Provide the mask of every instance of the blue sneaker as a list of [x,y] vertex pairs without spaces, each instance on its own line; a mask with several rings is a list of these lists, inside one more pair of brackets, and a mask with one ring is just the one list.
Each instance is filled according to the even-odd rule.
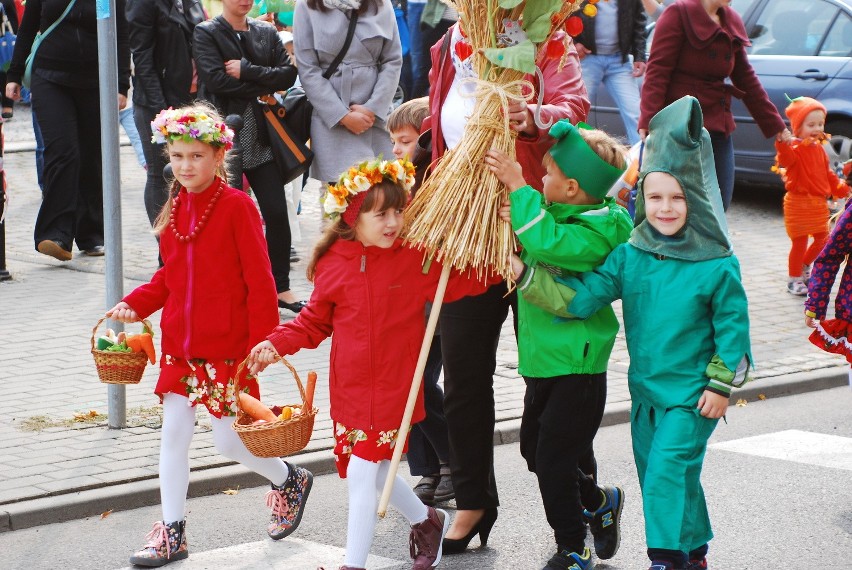
[[588,520],[590,529],[594,539],[595,552],[598,558],[604,560],[612,558],[618,550],[620,545],[620,519],[623,507],[624,492],[621,488],[613,486],[604,486],[599,488],[605,497],[605,502],[603,506],[593,513],[584,510],[584,515]]
[[589,547],[584,548],[582,555],[560,547],[558,551],[547,563],[543,570],[591,570],[595,567]]

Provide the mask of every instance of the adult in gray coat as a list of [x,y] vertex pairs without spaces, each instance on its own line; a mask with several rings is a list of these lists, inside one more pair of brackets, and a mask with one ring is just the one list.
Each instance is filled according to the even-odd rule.
[[[311,176],[319,181],[336,183],[340,173],[356,162],[373,158],[381,154],[392,158],[392,146],[385,124],[398,83],[402,64],[402,50],[394,13],[390,0],[307,0],[296,4],[294,19],[294,37],[295,57],[302,86],[314,108],[311,126],[311,140],[315,158],[311,168]],[[358,18],[352,42],[337,69],[328,80],[322,75],[343,48],[351,15],[357,11]]]

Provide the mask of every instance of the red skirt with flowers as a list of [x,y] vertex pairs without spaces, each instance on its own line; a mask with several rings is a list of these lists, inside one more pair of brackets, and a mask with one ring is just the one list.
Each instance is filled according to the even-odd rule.
[[[385,431],[373,430],[350,429],[342,424],[335,422],[335,436],[336,444],[334,450],[335,460],[340,478],[346,478],[348,464],[352,455],[371,462],[379,462],[383,460],[391,460],[393,455],[396,442],[397,429]],[[405,439],[403,452],[407,451],[407,438]]]
[[817,322],[816,328],[811,334],[809,338],[810,342],[825,351],[830,353],[841,354],[852,364],[852,323],[846,321],[841,319],[832,319]]
[[[236,416],[237,407],[233,381],[240,363],[234,360],[224,360],[186,359],[164,354],[161,359],[161,371],[155,390],[161,401],[164,393],[174,393],[188,397],[190,405],[203,404],[213,417]],[[256,398],[260,399],[259,388],[256,378],[244,372],[240,380],[240,391],[247,393]]]

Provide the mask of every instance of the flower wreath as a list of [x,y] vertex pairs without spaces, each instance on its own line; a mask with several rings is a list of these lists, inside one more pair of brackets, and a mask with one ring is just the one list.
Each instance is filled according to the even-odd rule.
[[163,144],[181,140],[187,142],[197,141],[217,147],[224,147],[227,151],[233,146],[234,132],[222,122],[216,120],[203,112],[195,112],[170,108],[160,112],[151,123],[152,133],[152,143]]
[[411,162],[405,159],[399,159],[391,161],[379,159],[362,162],[341,174],[336,185],[330,185],[323,204],[325,215],[335,221],[342,217],[348,225],[353,226],[359,212],[367,191],[375,185],[385,180],[398,184],[407,192],[411,190],[415,182],[415,167]]

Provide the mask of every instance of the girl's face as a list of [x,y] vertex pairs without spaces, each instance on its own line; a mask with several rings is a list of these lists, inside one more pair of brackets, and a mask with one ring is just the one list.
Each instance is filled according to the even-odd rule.
[[359,213],[354,229],[355,238],[365,246],[374,246],[382,248],[390,248],[398,237],[403,226],[403,210],[399,208],[387,208]]
[[174,175],[178,182],[189,192],[202,192],[211,185],[215,177],[217,168],[224,158],[224,148],[217,148],[196,140],[189,142],[180,140],[169,143],[169,156]]
[[684,227],[687,217],[687,205],[685,196],[681,187],[677,180],[668,173],[660,172],[653,172],[646,175],[643,183],[643,187],[646,217],[650,225],[663,235],[670,236],[674,235]]
[[824,133],[825,115],[821,110],[817,109],[810,112],[802,122],[796,134],[797,137],[801,139],[820,135]]

